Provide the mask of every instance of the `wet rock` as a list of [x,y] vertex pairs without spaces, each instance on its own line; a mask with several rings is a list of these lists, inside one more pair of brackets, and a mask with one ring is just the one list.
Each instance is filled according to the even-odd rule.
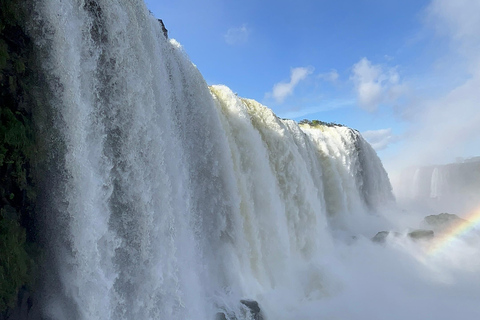
[[421,229],[417,229],[408,233],[408,236],[414,240],[428,240],[433,238],[434,236],[434,231],[432,230]]
[[371,240],[374,242],[379,243],[383,243],[385,242],[387,237],[390,233],[389,231],[379,231]]
[[224,313],[222,312],[220,312],[216,314],[215,319],[216,320],[227,320],[227,319]]
[[41,320],[40,313],[38,309],[38,305],[34,303],[33,299],[29,291],[22,287],[18,295],[17,305],[13,309],[9,310],[4,314],[0,314],[0,320]]
[[371,239],[373,242],[380,243],[385,243],[387,237],[391,234],[397,237],[402,235],[400,233],[391,231],[380,231]]
[[168,30],[166,28],[164,23],[162,19],[157,19],[159,22],[162,28],[163,33],[166,38],[168,39]]
[[239,315],[234,314],[226,311],[218,312],[215,317],[215,320],[234,320],[251,319],[246,315],[250,314],[252,320],[265,320],[257,301],[248,299],[244,300],[240,300],[240,303],[245,307],[241,309],[243,314]]
[[261,310],[257,301],[253,300],[240,300],[241,303],[247,307],[250,311],[253,317],[253,319],[258,320],[263,320],[263,317],[261,313]]
[[442,232],[460,223],[468,222],[454,214],[445,213],[441,213],[437,215],[430,215],[424,218],[421,225],[425,227],[430,228],[436,231]]

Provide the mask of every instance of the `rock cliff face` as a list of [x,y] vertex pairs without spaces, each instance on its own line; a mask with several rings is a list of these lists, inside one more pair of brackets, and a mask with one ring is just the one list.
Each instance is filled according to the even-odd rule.
[[166,28],[164,23],[162,19],[158,19],[159,22],[161,26],[163,33],[166,39],[167,37],[168,39],[168,30]]
[[33,62],[32,49],[32,43],[27,35],[23,24],[26,19],[26,10],[23,10],[26,0],[3,0],[0,4],[0,280],[0,319],[27,319],[32,302],[30,293],[33,287],[35,259],[36,253],[38,247],[36,234],[34,208],[35,200],[35,190],[33,180],[32,161],[34,154],[34,138],[32,124],[32,110],[35,103],[31,94],[35,81],[32,69]]

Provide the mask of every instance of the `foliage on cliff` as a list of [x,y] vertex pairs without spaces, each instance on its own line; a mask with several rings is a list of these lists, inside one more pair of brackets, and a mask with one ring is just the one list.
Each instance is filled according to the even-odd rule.
[[326,122],[318,120],[312,120],[304,119],[300,121],[299,124],[307,124],[314,127],[320,126],[335,127],[342,127],[345,125],[335,123],[333,122]]
[[32,73],[30,69],[32,55],[31,42],[26,34],[22,25],[26,18],[23,8],[24,0],[1,0],[0,5],[0,284],[0,313],[15,306],[18,293],[21,288],[31,286],[33,279],[33,253],[32,248],[35,241],[34,212],[35,195],[30,165],[34,150],[34,139],[31,121],[31,113],[32,107],[28,98],[29,88],[32,84]]

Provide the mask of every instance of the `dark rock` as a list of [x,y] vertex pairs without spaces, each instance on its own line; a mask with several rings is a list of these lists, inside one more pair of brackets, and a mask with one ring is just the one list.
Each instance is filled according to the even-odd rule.
[[409,232],[408,235],[409,237],[415,240],[424,240],[422,239],[428,240],[433,238],[434,236],[434,231],[432,230],[419,229]]
[[18,294],[17,304],[14,309],[9,310],[3,315],[0,314],[0,320],[41,320],[40,313],[38,309],[38,305],[34,303],[34,299],[28,290],[22,288]]
[[259,306],[258,302],[254,300],[240,300],[241,303],[247,307],[250,311],[251,315],[252,315],[254,320],[262,320],[264,319]]
[[380,243],[385,243],[387,237],[391,234],[392,234],[397,237],[400,236],[401,236],[401,234],[397,232],[387,231],[380,231],[371,239],[373,242]]
[[168,39],[168,31],[165,26],[164,21],[163,23],[162,19],[157,19],[159,22],[162,28],[163,33],[166,38]]
[[248,299],[240,300],[240,303],[244,306],[241,310],[242,314],[238,315],[234,313],[223,310],[215,315],[215,320],[235,320],[246,319],[249,312],[252,319],[257,320],[265,320],[257,301]]
[[216,320],[227,320],[227,319],[224,313],[222,312],[220,312],[216,314],[215,319]]
[[467,222],[467,221],[461,218],[454,214],[445,213],[441,213],[437,215],[430,215],[424,218],[421,225],[425,227],[432,228],[433,230],[442,232],[451,227],[457,224]]
[[31,93],[37,88],[37,72],[35,66],[36,56],[33,43],[26,30],[26,20],[30,18],[31,1],[21,0],[2,0],[0,7],[0,128],[1,136],[0,142],[0,293],[0,320],[11,319],[15,312],[19,314],[16,319],[22,316],[24,307],[29,299],[23,292],[25,287],[31,287],[33,280],[33,261],[35,257],[31,254],[30,249],[33,245],[32,240],[31,226],[35,225],[35,194],[32,168],[33,158],[37,156],[32,110],[38,106],[38,98]]
[[16,209],[9,205],[5,205],[3,208],[3,210],[1,212],[1,217],[7,219],[18,220],[19,218],[19,216]]
[[384,243],[385,242],[387,237],[390,233],[389,231],[381,231],[377,233],[371,240],[374,242],[380,243]]

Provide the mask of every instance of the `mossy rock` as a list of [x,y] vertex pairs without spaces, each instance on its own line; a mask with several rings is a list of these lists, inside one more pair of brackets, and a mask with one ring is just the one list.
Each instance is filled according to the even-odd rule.
[[0,221],[0,281],[2,285],[0,287],[0,310],[4,310],[7,308],[13,308],[16,302],[18,293],[22,287],[31,282],[32,272],[31,272],[34,265],[33,260],[26,251],[26,236],[25,229],[21,227],[17,221],[8,217],[4,209],[2,209],[2,217]]
[[30,290],[33,285],[34,264],[35,250],[31,249],[35,247],[34,240],[36,236],[34,219],[35,191],[31,167],[35,146],[31,110],[35,109],[35,104],[30,104],[30,94],[32,86],[35,82],[32,77],[34,73],[31,67],[33,59],[32,50],[33,46],[25,32],[23,26],[28,17],[26,8],[32,4],[25,0],[1,0],[0,5],[0,315],[16,305],[18,294],[22,288]]

